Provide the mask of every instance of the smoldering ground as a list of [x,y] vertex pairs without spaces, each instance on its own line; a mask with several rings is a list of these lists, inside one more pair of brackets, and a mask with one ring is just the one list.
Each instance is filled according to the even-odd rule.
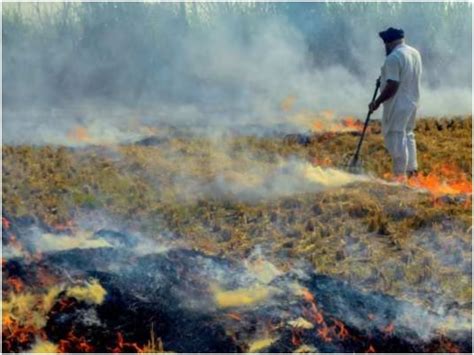
[[280,101],[291,95],[296,98],[293,110],[321,111],[329,109],[336,111],[336,116],[347,114],[362,116],[384,57],[384,49],[376,33],[389,25],[405,28],[408,42],[421,50],[424,63],[421,115],[463,114],[471,111],[471,57],[471,4],[327,4],[323,3],[239,4],[128,4],[86,3],[82,4],[6,4],[3,8],[3,118],[5,142],[59,143],[57,137],[65,134],[76,125],[101,127],[101,131],[113,131],[121,141],[136,130],[129,122],[133,119],[153,125],[158,123],[185,124],[212,130],[220,126],[292,124],[290,115],[280,112]]
[[[302,299],[314,305],[313,294],[327,322],[336,317],[343,320],[347,327],[370,335],[390,326],[384,341],[397,344],[396,337],[406,337],[406,342],[399,346],[409,347],[425,346],[438,337],[441,329],[454,334],[463,334],[469,330],[469,321],[463,316],[449,312],[435,313],[421,307],[383,295],[361,292],[340,281],[315,274],[311,267],[304,262],[295,263],[289,272],[283,271],[271,263],[262,248],[257,247],[242,261],[206,255],[177,244],[164,234],[153,242],[123,227],[117,227],[122,224],[101,213],[94,213],[69,235],[59,234],[53,236],[36,224],[12,220],[6,234],[11,234],[13,228],[20,242],[31,247],[30,251],[17,249],[17,255],[4,255],[8,260],[4,266],[9,279],[23,280],[19,291],[7,294],[3,307],[7,316],[38,332],[45,330],[53,343],[56,335],[51,330],[52,324],[64,322],[67,327],[71,319],[83,332],[96,327],[106,327],[110,321],[104,309],[121,305],[121,297],[127,299],[129,290],[133,290],[133,304],[124,304],[119,319],[120,330],[125,331],[143,305],[157,304],[155,312],[161,312],[160,303],[172,299],[175,306],[168,306],[164,318],[160,321],[151,312],[143,320],[145,328],[155,324],[160,331],[162,321],[166,323],[177,307],[190,315],[208,315],[208,323],[223,326],[230,332],[239,332],[238,342],[257,352],[273,345],[277,349],[292,349],[299,344],[286,344],[288,328],[301,332],[319,327],[300,303]],[[164,337],[165,346],[175,349],[193,349],[200,344],[168,334]],[[63,305],[64,297],[72,297],[83,303],[73,312],[66,312],[57,319],[56,301]],[[305,339],[329,351],[341,346],[349,335],[341,335],[339,341],[334,333],[334,340]],[[94,345],[101,347],[114,341],[110,333],[109,337]],[[143,336],[136,329],[126,337],[136,340]],[[282,321],[279,327],[273,328],[268,325],[274,319]],[[205,342],[200,346],[218,346],[220,340],[215,338],[214,343]],[[43,252],[41,259],[33,258],[28,253]],[[118,294],[116,288],[123,282],[126,287]],[[367,322],[367,314],[373,314],[374,320]],[[367,346],[360,338],[358,346]],[[44,335],[42,340],[37,339],[38,345],[45,341]],[[245,330],[249,321],[252,330]],[[66,346],[61,341],[55,346]],[[318,311],[315,305],[313,310],[317,316]],[[201,322],[199,316],[193,321]],[[75,243],[69,244],[73,236]]]

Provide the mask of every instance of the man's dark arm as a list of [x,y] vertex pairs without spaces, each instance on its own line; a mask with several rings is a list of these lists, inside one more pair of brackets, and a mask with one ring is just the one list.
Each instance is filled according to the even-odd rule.
[[399,82],[391,80],[387,80],[387,83],[383,90],[377,99],[373,102],[369,104],[369,109],[371,113],[378,109],[380,105],[380,104],[393,97],[397,91],[399,86]]

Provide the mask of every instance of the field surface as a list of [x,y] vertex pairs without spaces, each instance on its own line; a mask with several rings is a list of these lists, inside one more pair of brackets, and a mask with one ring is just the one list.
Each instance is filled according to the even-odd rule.
[[[38,252],[108,246],[106,242],[85,237],[105,228],[112,237],[126,234],[140,236],[145,250],[149,241],[168,247],[183,248],[237,262],[259,255],[264,261],[264,272],[292,272],[305,264],[321,275],[328,275],[367,292],[377,292],[424,307],[438,314],[455,315],[470,320],[472,294],[471,209],[471,117],[464,118],[419,120],[416,132],[420,167],[420,175],[405,182],[393,182],[390,176],[390,159],[384,148],[378,122],[372,123],[363,151],[365,174],[351,175],[341,168],[357,143],[360,123],[354,122],[302,134],[244,135],[230,132],[223,136],[197,136],[173,127],[155,128],[150,135],[136,142],[116,145],[97,145],[90,140],[85,129],[73,132],[69,138],[79,144],[73,146],[3,146],[3,201],[4,259],[22,255],[27,260],[37,260]],[[20,283],[16,276],[7,279],[3,289],[6,297],[4,325],[21,323],[17,302],[24,302],[14,294],[24,291],[38,292],[38,286]],[[268,296],[264,288],[229,292],[214,289],[216,302],[226,307],[255,302]],[[10,232],[14,225],[37,226],[33,248]],[[243,349],[261,350],[274,341],[264,339],[259,346],[245,345]],[[450,351],[456,348],[442,346],[434,349]],[[98,284],[99,297],[103,301],[103,288]],[[16,349],[8,342],[4,350]],[[78,348],[62,347],[64,351]]]

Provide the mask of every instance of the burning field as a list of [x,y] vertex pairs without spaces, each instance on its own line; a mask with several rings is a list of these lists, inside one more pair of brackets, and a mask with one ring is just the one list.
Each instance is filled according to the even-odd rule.
[[106,142],[85,126],[74,127],[64,138],[67,145],[3,145],[2,286],[2,351],[7,352],[269,352],[471,352],[472,263],[471,242],[472,179],[471,174],[471,117],[418,121],[417,133],[421,174],[403,183],[392,181],[389,174],[391,162],[383,146],[379,123],[373,122],[363,149],[366,174],[352,175],[340,168],[355,146],[362,123],[349,117],[336,122],[327,112],[328,119],[314,122],[307,133],[254,135],[231,130],[210,136],[171,126],[141,127],[141,138],[125,142]]

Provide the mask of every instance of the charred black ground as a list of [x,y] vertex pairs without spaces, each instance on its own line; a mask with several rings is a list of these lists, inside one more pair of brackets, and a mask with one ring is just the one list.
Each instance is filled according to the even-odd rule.
[[[117,248],[76,249],[45,253],[39,260],[20,258],[11,259],[3,265],[4,280],[20,279],[26,290],[32,291],[45,286],[41,280],[45,274],[64,285],[64,290],[58,293],[42,330],[43,339],[60,345],[60,351],[81,352],[143,351],[151,336],[159,340],[162,350],[185,352],[231,352],[252,350],[252,342],[264,335],[271,340],[257,351],[290,352],[300,349],[327,352],[406,352],[471,351],[470,331],[434,333],[425,338],[417,333],[418,325],[424,323],[442,325],[443,317],[417,306],[380,293],[363,292],[341,280],[312,272],[309,266],[299,265],[297,269],[277,276],[267,284],[278,291],[262,303],[226,308],[218,308],[211,285],[218,282],[221,288],[229,291],[254,287],[258,281],[240,262],[187,249],[171,249],[159,253],[139,254],[122,241],[134,239],[113,231],[102,230],[96,233],[96,238],[116,238]],[[68,295],[68,287],[89,285],[96,281],[105,291],[105,297],[99,305],[89,299]],[[7,336],[3,342],[3,352],[23,351],[34,342],[34,338],[16,342]],[[315,324],[311,329],[290,325],[290,321],[302,317]],[[302,298],[290,290],[294,284],[309,292]],[[404,313],[412,323],[400,323],[400,317]],[[7,291],[9,285],[4,283],[3,290]]]

